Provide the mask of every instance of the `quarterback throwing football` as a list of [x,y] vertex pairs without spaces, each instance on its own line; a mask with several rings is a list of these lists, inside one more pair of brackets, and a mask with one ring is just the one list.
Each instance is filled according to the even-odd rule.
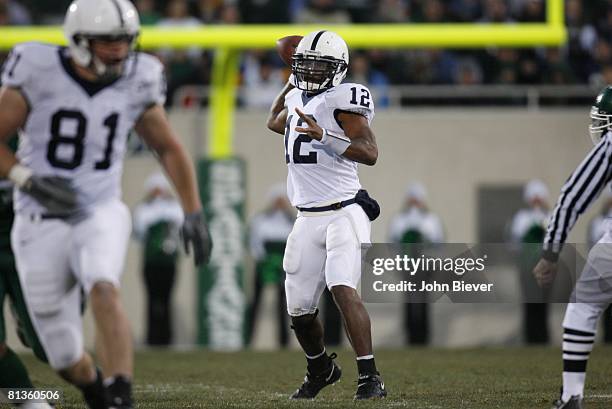
[[[12,246],[28,312],[49,364],[69,381],[79,387],[90,408],[132,408],[131,383],[133,368],[132,343],[129,324],[120,301],[118,289],[131,227],[129,209],[122,203],[120,186],[127,135],[133,127],[155,152],[177,189],[185,214],[183,231],[186,245],[192,244],[197,264],[205,261],[210,250],[210,241],[201,216],[201,208],[192,161],[170,128],[163,108],[165,88],[162,66],[154,57],[133,51],[139,32],[138,13],[129,0],[75,0],[70,6],[65,19],[64,30],[69,44],[67,48],[35,43],[22,44],[14,48],[3,70],[0,94],[0,139],[4,141],[17,130],[21,131],[16,157],[4,143],[0,143],[0,177],[8,177],[15,185],[14,207],[16,216],[12,231]],[[81,314],[81,289],[89,297],[98,333],[98,353],[106,378],[104,382],[90,355],[84,351]]]
[[375,364],[372,349],[370,319],[356,289],[360,280],[361,260],[361,246],[370,243],[370,224],[379,214],[378,204],[361,188],[358,176],[358,162],[372,166],[377,162],[378,151],[374,135],[370,127],[374,114],[374,104],[369,90],[363,84],[341,83],[347,72],[349,57],[347,45],[341,37],[331,31],[317,31],[309,34],[300,41],[292,58],[292,77],[273,103],[267,124],[268,128],[284,136],[285,158],[288,168],[287,190],[291,202],[300,212],[287,242],[283,264],[286,275],[285,284],[288,310],[296,336],[306,355],[307,361],[307,373],[304,382],[290,398],[295,399],[312,399],[326,386],[334,383],[342,377],[340,367],[334,362],[335,354],[327,354],[323,341],[323,328],[317,316],[319,299],[325,286],[329,288],[342,315],[347,334],[356,354],[359,377],[355,399],[368,399],[386,396],[386,391]]

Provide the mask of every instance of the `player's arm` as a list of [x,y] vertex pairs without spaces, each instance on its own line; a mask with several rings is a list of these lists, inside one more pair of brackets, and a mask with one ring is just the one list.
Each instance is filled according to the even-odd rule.
[[23,96],[18,90],[4,86],[0,88],[0,178],[8,178],[11,169],[19,162],[7,144],[9,139],[25,124],[28,113],[28,107],[27,102]]
[[287,118],[287,108],[285,104],[285,97],[294,87],[289,80],[284,87],[274,100],[271,106],[267,121],[267,127],[271,130],[279,134],[284,135],[285,131],[285,127]]
[[542,257],[534,269],[533,273],[539,284],[543,286],[551,284],[556,274],[558,257],[567,236],[581,214],[585,212],[588,208],[597,198],[603,189],[612,180],[612,145],[608,137],[604,137],[598,145],[594,147],[588,155],[568,179],[564,185],[550,220],[544,240]]
[[195,171],[191,159],[171,128],[163,107],[157,104],[143,112],[135,127],[137,133],[157,155],[160,162],[175,186],[185,213],[200,212],[202,208],[196,183]]
[[183,236],[186,251],[189,252],[189,244],[193,245],[196,264],[207,262],[212,246],[207,228],[202,218],[202,206],[199,196],[194,167],[190,157],[171,128],[164,109],[161,105],[156,104],[144,111],[134,128],[140,136],[155,153],[175,187],[180,199],[185,215],[185,221],[183,227]]
[[12,87],[4,86],[0,88],[0,177],[9,179],[19,188],[33,197],[50,212],[55,214],[66,213],[72,213],[77,205],[77,193],[72,187],[70,181],[62,177],[50,176],[43,177],[34,175],[32,170],[25,166],[21,165],[15,155],[6,143],[21,128],[25,125],[29,111],[28,103],[20,91]]
[[350,112],[342,112],[337,115],[337,121],[343,129],[346,137],[350,140],[350,144],[347,149],[343,154],[347,158],[360,163],[372,166],[377,162],[378,156],[378,150],[374,134],[370,127],[366,118],[362,115]]
[[366,165],[373,166],[376,162],[378,158],[378,150],[374,134],[370,127],[367,118],[360,114],[347,111],[340,112],[336,115],[336,119],[344,131],[344,135],[339,135],[328,130],[324,130],[312,119],[296,108],[296,112],[308,127],[296,127],[297,132],[304,133],[311,137],[329,146],[337,153],[349,159]]

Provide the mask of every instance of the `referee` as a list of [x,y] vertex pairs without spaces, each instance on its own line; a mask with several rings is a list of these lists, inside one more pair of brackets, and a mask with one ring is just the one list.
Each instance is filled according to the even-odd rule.
[[[560,398],[554,402],[554,409],[581,409],[583,396],[587,362],[595,340],[597,323],[602,311],[612,302],[612,294],[609,290],[612,279],[612,219],[609,219],[603,236],[589,253],[588,261],[573,290],[571,301],[568,305],[563,323],[563,385]],[[544,241],[544,248],[542,256],[533,273],[541,286],[551,286],[557,271],[557,261],[560,250],[569,232],[579,217],[598,196],[610,181],[612,176],[612,86],[608,86],[600,92],[591,111],[592,124],[589,128],[592,138],[596,145],[569,178],[563,187],[550,221]]]

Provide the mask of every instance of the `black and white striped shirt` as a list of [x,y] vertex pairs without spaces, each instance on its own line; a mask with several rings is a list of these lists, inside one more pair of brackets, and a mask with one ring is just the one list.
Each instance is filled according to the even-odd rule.
[[543,245],[544,257],[555,261],[569,232],[579,217],[596,199],[612,177],[612,132],[608,132],[590,152],[568,179],[564,185],[551,217]]

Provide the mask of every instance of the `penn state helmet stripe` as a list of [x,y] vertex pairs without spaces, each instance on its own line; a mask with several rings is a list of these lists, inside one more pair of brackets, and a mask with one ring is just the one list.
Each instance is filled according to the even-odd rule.
[[316,47],[320,38],[322,35],[322,34],[326,32],[326,30],[323,30],[318,32],[313,40],[310,50],[316,50]]
[[121,28],[125,26],[125,20],[124,22],[122,11],[120,6],[117,0],[111,0],[111,1],[114,5],[117,11],[119,16]]

